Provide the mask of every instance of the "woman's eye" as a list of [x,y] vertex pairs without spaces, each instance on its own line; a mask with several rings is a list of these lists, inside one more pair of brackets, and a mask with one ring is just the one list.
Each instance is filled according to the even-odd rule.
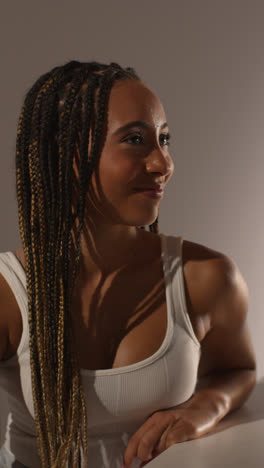
[[139,134],[134,134],[136,135],[132,135],[125,139],[125,143],[126,142],[130,144],[132,143],[133,144],[137,145],[141,143],[142,143],[143,137]]
[[171,137],[169,133],[165,134],[162,134],[161,137],[161,141],[162,145],[167,146],[165,145],[169,146],[170,142],[170,139]]
[[[133,134],[135,135],[131,135],[124,140],[127,143],[134,145],[139,145],[143,143],[144,141],[144,139],[142,135],[140,134]],[[160,137],[160,141],[162,146],[169,146],[170,142],[170,134],[168,133],[164,134],[161,134]]]

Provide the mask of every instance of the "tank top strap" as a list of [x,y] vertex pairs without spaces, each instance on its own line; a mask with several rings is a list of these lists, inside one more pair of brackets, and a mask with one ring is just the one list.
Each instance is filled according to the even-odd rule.
[[169,278],[169,282],[171,286],[171,294],[172,308],[174,312],[174,317],[175,321],[189,336],[200,348],[200,344],[194,332],[188,312],[186,300],[186,295],[184,283],[184,276],[182,254],[183,238],[180,236],[163,236],[163,244],[165,251],[165,256],[167,264],[166,267]]

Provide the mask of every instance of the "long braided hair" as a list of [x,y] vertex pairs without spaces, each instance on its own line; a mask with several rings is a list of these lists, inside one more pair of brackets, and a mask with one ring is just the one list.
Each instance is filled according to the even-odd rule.
[[[110,89],[116,80],[127,79],[140,80],[133,68],[123,68],[114,62],[107,65],[96,62],[83,63],[72,61],[56,68],[40,77],[26,95],[18,124],[16,154],[16,183],[20,232],[25,255],[28,299],[28,315],[30,335],[30,358],[33,398],[38,449],[42,468],[80,467],[83,452],[83,466],[87,465],[87,413],[77,354],[74,349],[70,313],[73,293],[81,252],[81,237],[83,229],[86,197],[93,170],[101,152],[103,124],[105,120]],[[73,211],[73,161],[77,148],[80,155],[76,206]],[[71,264],[72,235],[73,225],[78,218],[77,240],[74,251],[74,257]],[[158,234],[158,219],[148,228]],[[89,155],[88,150],[92,118],[94,125]]]

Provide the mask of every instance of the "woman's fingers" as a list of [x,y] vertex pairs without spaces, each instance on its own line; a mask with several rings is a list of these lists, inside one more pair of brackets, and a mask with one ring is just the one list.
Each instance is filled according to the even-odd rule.
[[143,462],[147,462],[149,461],[172,445],[196,438],[202,435],[200,430],[202,423],[199,416],[200,412],[196,410],[169,410],[162,412],[158,412],[151,416],[140,428],[133,436],[130,440],[124,455],[124,464],[126,468],[130,468],[135,457],[137,457]]
[[132,463],[134,458],[137,457],[142,461],[149,461],[152,457],[152,453],[161,437],[164,431],[170,422],[168,418],[163,416],[162,418],[157,417],[153,417],[146,421],[141,427],[133,436],[130,440],[126,449],[124,456],[124,463],[126,467],[130,467]]
[[169,424],[162,434],[159,441],[158,442],[155,449],[157,453],[160,453],[167,449],[166,441],[167,443],[167,437],[170,431],[172,430],[173,424]]
[[166,424],[162,425],[152,426],[143,436],[139,442],[137,447],[137,451],[136,455],[140,460],[144,461],[148,461],[152,459],[153,457],[153,452],[158,443],[161,438],[163,433],[166,428]]

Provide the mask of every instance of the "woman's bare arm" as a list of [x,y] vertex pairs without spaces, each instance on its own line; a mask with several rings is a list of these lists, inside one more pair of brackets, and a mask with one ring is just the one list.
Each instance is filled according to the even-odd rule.
[[241,406],[255,385],[256,375],[256,362],[247,322],[249,295],[247,285],[236,264],[227,257],[223,256],[217,268],[213,266],[208,277],[210,281],[208,286],[211,291],[208,295],[207,310],[205,314],[210,322],[210,329],[201,343],[201,357],[199,367],[196,394],[192,400],[192,404],[196,401],[201,403],[203,399],[202,395],[215,395],[214,399],[222,401],[228,412]]
[[130,466],[134,457],[138,456],[142,461],[150,460],[153,455],[161,452],[173,444],[201,437],[210,431],[226,414],[242,405],[255,385],[256,377],[256,366],[255,357],[246,321],[248,308],[248,288],[237,266],[227,256],[222,256],[218,262],[207,262],[208,273],[203,276],[206,280],[205,290],[206,290],[203,314],[203,320],[209,324],[208,330],[201,342],[201,358],[199,368],[197,388],[193,396],[186,402],[178,406],[154,413],[140,428],[130,440],[124,456],[124,463],[126,467]]

